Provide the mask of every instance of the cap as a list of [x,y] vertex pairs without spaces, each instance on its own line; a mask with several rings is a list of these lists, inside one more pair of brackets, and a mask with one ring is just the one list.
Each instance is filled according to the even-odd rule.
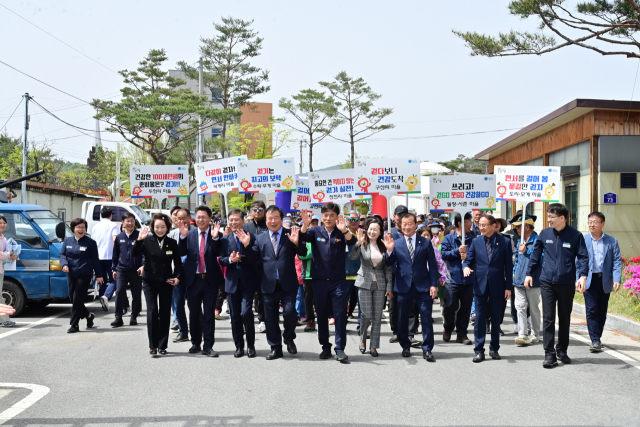
[[[521,225],[522,217],[522,210],[518,210],[515,215],[509,222],[514,225],[517,225],[516,222],[520,222]],[[535,215],[525,215],[525,223],[529,223],[528,220],[531,220],[532,222],[531,224],[535,223],[536,219],[537,221],[537,216]]]
[[408,213],[408,208],[404,205],[397,205],[394,211],[394,215],[398,215],[404,213]]
[[312,218],[312,220],[317,220],[319,221],[320,219],[318,215],[313,215]]
[[439,222],[435,221],[431,223],[427,226],[432,227],[438,227],[442,228],[444,226]]
[[438,217],[444,219],[448,219],[448,215],[444,214],[442,214]]

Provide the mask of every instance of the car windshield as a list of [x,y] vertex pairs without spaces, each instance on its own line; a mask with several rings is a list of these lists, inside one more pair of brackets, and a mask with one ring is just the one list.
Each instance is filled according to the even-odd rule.
[[133,212],[140,218],[142,224],[146,225],[150,225],[151,217],[145,211],[138,206],[136,205],[131,205],[130,207]]
[[[62,240],[57,237],[55,230],[57,224],[64,221],[61,218],[49,211],[29,211],[26,212],[38,226],[47,236],[48,240],[52,242],[61,242]],[[72,237],[73,233],[69,226],[65,222],[65,237]]]

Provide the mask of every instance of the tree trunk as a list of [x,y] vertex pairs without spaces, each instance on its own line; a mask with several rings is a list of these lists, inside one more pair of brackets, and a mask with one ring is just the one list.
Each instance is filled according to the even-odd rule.
[[312,160],[313,158],[313,147],[314,143],[313,141],[312,134],[310,134],[309,145],[309,171],[312,172],[313,170]]
[[355,169],[355,143],[353,142],[353,138],[351,138],[350,147],[351,145],[351,168],[354,169]]

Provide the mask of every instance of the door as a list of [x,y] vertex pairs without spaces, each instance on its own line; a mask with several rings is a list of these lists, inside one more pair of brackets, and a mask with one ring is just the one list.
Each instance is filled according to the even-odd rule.
[[578,225],[577,215],[578,209],[578,183],[570,183],[565,186],[565,192],[564,196],[565,204],[569,212],[569,218],[567,218],[567,224],[577,229]]

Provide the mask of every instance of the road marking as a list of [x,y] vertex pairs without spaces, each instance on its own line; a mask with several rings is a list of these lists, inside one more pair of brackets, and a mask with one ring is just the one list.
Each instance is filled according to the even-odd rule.
[[[71,313],[71,309],[62,312],[54,316],[48,317],[32,323],[28,324],[24,327],[16,328],[12,330],[0,334],[0,339],[5,338],[14,334],[22,332],[30,329],[36,326],[43,324],[60,317]],[[97,301],[93,301],[93,302],[86,304],[87,307],[96,306]],[[25,324],[28,322],[24,322]]]
[[[617,351],[612,349],[608,349],[603,352],[625,362],[635,368],[640,369],[640,364],[634,359]],[[588,345],[592,344],[591,340],[576,333],[570,331],[570,337],[574,339],[582,342]],[[555,327],[558,327],[557,323]]]
[[50,392],[49,388],[42,385],[19,383],[0,383],[0,387],[9,388],[25,388],[32,391],[30,394],[0,414],[0,426],[15,417],[34,404]]

